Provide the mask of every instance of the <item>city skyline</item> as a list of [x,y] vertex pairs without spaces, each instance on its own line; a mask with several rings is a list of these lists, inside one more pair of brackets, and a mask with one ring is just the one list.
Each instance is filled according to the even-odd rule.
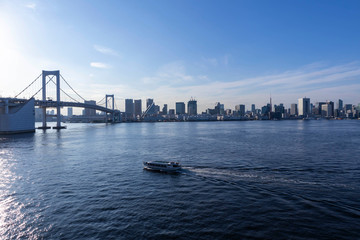
[[168,104],[170,110],[177,101],[188,101],[192,96],[198,100],[198,113],[210,108],[218,101],[232,109],[238,104],[262,106],[266,104],[271,93],[274,103],[282,103],[289,107],[301,97],[308,97],[313,102],[342,99],[346,103],[359,104],[360,50],[358,46],[360,34],[355,31],[360,18],[357,13],[360,8],[360,3],[356,1],[337,2],[319,1],[315,3],[278,1],[274,3],[263,1],[255,2],[241,1],[224,4],[218,1],[206,2],[177,1],[111,2],[80,2],[0,1],[0,52],[0,96],[11,98],[44,70],[59,69],[67,80],[88,100],[99,101],[106,94],[115,94],[118,108],[125,110],[124,99],[139,99],[154,98],[158,105]]

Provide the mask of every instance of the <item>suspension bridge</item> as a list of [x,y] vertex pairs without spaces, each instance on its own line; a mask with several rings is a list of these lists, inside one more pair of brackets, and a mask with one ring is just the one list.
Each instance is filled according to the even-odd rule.
[[[31,116],[28,120],[33,123],[25,122],[27,119],[20,119],[24,117],[21,113],[21,106],[24,106],[28,104],[32,105],[32,115],[34,115],[34,108],[35,106],[42,109],[42,126],[38,129],[48,129],[47,122],[47,108],[56,108],[56,115],[57,123],[54,129],[61,129],[66,127],[61,125],[61,108],[66,107],[72,107],[88,109],[92,109],[94,114],[97,110],[103,112],[104,120],[106,122],[120,122],[121,118],[120,111],[115,109],[116,105],[113,94],[106,94],[104,98],[97,103],[91,100],[87,100],[80,95],[61,74],[59,70],[54,71],[44,71],[13,98],[0,98],[0,132],[12,132],[10,131],[6,131],[6,125],[8,125],[9,130],[14,129],[22,128],[21,125],[31,126],[35,126],[35,118]],[[54,89],[49,88],[49,84],[54,84],[56,88]],[[24,115],[26,110],[22,110]],[[41,92],[41,100],[39,97]],[[23,132],[21,130],[16,132]]]

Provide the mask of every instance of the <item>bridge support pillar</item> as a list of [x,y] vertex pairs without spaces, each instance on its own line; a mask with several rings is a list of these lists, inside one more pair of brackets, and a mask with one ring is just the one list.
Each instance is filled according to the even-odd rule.
[[39,129],[48,129],[51,127],[47,127],[46,118],[46,77],[50,75],[51,76],[55,76],[56,78],[56,93],[57,97],[56,101],[57,115],[57,123],[56,127],[53,127],[53,129],[61,129],[66,127],[61,126],[61,121],[60,102],[60,72],[59,70],[53,71],[44,71],[43,69],[42,74],[42,99],[44,103],[43,107],[43,111],[42,127],[39,127]]
[[[111,115],[111,121],[113,122],[115,121],[114,110],[114,94],[110,95],[107,94],[106,97],[105,103],[105,107],[108,108],[107,106],[107,102],[108,98],[112,98],[112,109],[113,111]],[[107,112],[106,115],[106,121],[108,120],[107,116]]]
[[[46,98],[46,74],[43,73],[46,71],[42,71],[42,99],[45,104]],[[46,118],[46,107],[44,104],[42,107],[42,126],[37,128],[39,129],[43,129],[45,130],[50,128],[51,127],[47,127]]]

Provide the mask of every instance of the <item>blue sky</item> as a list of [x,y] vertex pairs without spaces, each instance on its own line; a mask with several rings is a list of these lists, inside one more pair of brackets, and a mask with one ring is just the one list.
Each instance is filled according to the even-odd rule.
[[4,1],[0,1],[0,95],[4,97],[16,95],[44,70],[59,69],[68,82],[86,99],[101,100],[105,94],[115,94],[117,106],[124,111],[124,98],[140,99],[153,98],[158,105],[166,103],[173,109],[176,101],[187,101],[192,97],[197,98],[200,111],[212,107],[219,101],[232,110],[236,104],[245,104],[248,109],[253,102],[259,107],[267,104],[271,92],[274,104],[283,103],[288,106],[301,97],[310,97],[312,102],[343,99],[345,103],[360,103],[360,79],[360,1],[188,1]]

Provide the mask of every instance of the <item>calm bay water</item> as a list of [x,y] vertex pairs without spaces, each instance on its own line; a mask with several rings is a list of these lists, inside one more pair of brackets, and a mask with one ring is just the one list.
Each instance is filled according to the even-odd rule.
[[[247,122],[194,122],[172,123],[142,123],[107,125],[103,124],[67,124],[68,129],[59,131],[51,130],[11,136],[0,136],[0,239],[224,239],[360,239],[360,121],[251,121]],[[142,165],[143,160],[179,160],[184,167],[180,174],[167,174],[143,170]]]

